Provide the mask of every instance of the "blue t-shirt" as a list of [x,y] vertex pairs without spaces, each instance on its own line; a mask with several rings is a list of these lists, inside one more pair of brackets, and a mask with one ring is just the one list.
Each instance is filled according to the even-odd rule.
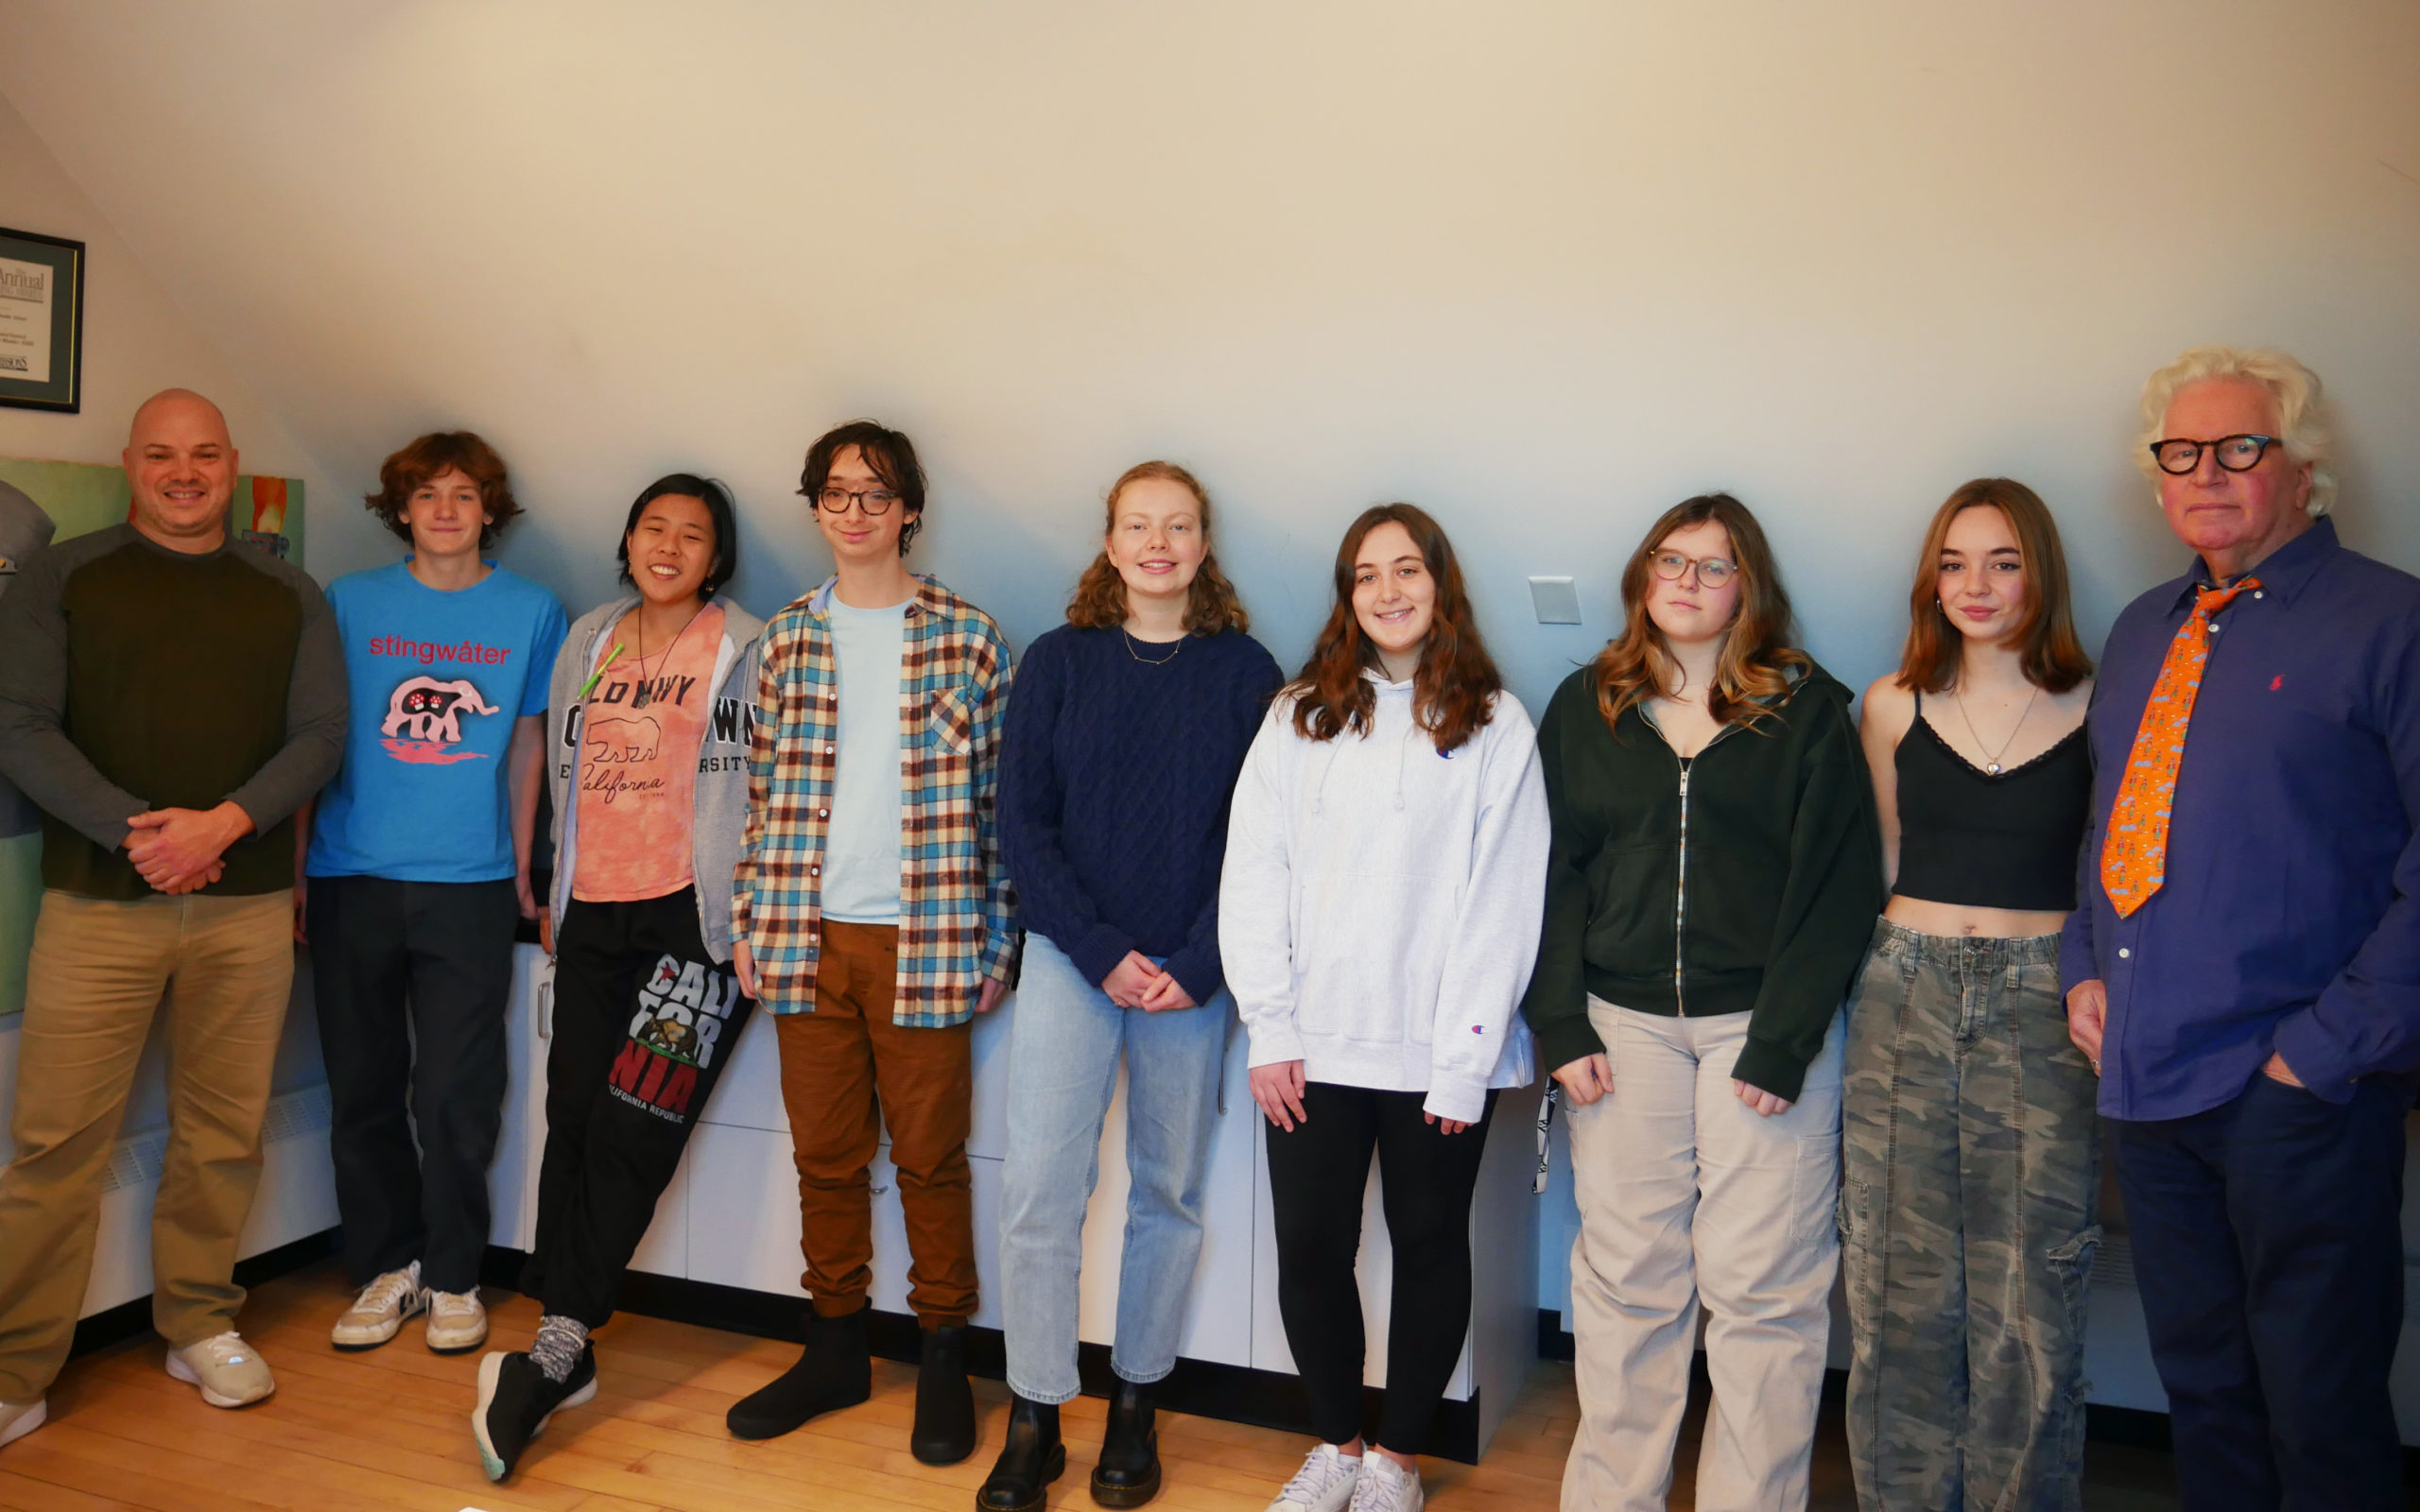
[[346,656],[351,709],[344,764],[319,801],[305,869],[312,876],[371,875],[402,881],[464,883],[510,879],[514,873],[507,757],[516,718],[544,713],[554,660],[567,631],[565,615],[551,592],[499,567],[471,588],[446,593],[425,587],[401,563],[338,577],[327,591]]

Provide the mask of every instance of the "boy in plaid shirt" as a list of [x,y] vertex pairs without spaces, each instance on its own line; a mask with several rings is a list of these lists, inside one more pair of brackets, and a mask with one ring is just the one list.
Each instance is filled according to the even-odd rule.
[[777,1016],[784,1093],[800,1177],[806,1289],[812,1299],[805,1349],[792,1369],[730,1409],[730,1431],[743,1438],[775,1437],[822,1413],[866,1401],[872,1389],[866,1317],[872,1247],[869,1169],[887,1121],[911,1254],[909,1300],[925,1331],[911,1451],[925,1463],[952,1464],[972,1454],[977,1434],[962,1354],[965,1328],[977,1304],[969,1162],[972,1015],[994,1008],[1012,978],[1019,951],[1011,889],[999,862],[994,816],[997,751],[1011,672],[1008,644],[990,617],[903,562],[925,508],[925,480],[908,437],[862,420],[826,433],[808,452],[801,486],[836,557],[836,576],[777,614],[764,633],[751,759],[749,816],[733,904],[735,967],[745,990]]

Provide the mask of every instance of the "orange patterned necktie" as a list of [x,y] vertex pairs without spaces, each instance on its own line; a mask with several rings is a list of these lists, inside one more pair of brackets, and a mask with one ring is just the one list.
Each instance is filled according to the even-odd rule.
[[2259,589],[2256,578],[2245,577],[2229,588],[2198,590],[2195,609],[2172,640],[2144,711],[2110,816],[2101,861],[2102,885],[2121,919],[2139,909],[2163,885],[2173,793],[2189,724],[2209,650],[2212,616],[2243,592]]

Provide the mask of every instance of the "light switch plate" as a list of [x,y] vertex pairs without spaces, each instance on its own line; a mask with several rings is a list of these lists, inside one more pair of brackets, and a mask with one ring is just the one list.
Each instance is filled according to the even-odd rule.
[[1571,576],[1532,576],[1528,578],[1538,623],[1579,625],[1582,619],[1574,580]]

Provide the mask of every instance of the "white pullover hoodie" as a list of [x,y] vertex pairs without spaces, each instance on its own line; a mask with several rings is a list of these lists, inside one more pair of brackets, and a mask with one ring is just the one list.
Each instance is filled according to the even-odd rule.
[[1219,939],[1227,981],[1249,1036],[1251,1066],[1302,1059],[1307,1080],[1380,1090],[1426,1091],[1424,1110],[1441,1119],[1473,1123],[1483,1113],[1486,1090],[1528,1085],[1534,1074],[1530,1035],[1515,1010],[1534,966],[1541,928],[1550,829],[1533,725],[1516,697],[1499,694],[1490,722],[1461,747],[1443,755],[1412,717],[1413,686],[1371,673],[1376,698],[1372,730],[1318,743],[1294,732],[1295,695],[1276,699],[1250,750],[1233,798],[1219,902]]

